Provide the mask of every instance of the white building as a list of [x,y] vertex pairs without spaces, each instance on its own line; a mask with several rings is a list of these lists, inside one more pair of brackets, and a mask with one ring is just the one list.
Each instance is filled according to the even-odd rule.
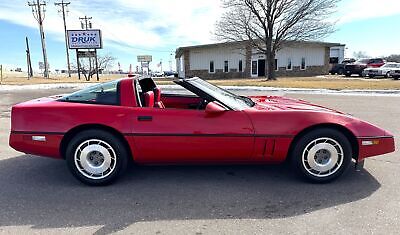
[[[208,79],[221,78],[233,78],[262,77],[266,75],[266,59],[265,55],[255,48],[252,48],[246,40],[239,42],[233,42],[194,46],[177,48],[176,52],[177,68],[180,77],[193,77],[197,76]],[[331,55],[338,56],[342,61],[344,58],[344,45],[335,43],[315,42],[295,42],[286,42],[284,47],[277,52],[275,61],[276,65],[275,69],[278,76],[311,76],[315,75],[328,74],[331,59]]]

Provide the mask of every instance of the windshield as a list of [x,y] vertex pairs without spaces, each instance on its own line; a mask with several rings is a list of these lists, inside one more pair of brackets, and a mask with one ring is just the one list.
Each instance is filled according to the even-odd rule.
[[[243,96],[239,96],[232,93],[219,87],[209,83],[199,78],[195,78],[191,79],[185,80],[185,82],[198,89],[216,100],[208,100],[211,101],[218,101],[236,110],[241,110],[245,109],[249,107],[253,107],[255,104],[250,98]],[[197,91],[191,90],[194,93],[198,93]],[[190,90],[190,88],[186,87],[187,88]]]
[[109,82],[96,85],[73,93],[65,96],[57,100],[66,102],[85,103],[96,104],[115,105],[119,105],[120,101],[119,96],[120,98],[119,91],[119,80]]

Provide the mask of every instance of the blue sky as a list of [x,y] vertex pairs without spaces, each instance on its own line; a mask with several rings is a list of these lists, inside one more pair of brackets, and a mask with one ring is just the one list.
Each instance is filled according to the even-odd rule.
[[[71,0],[67,19],[68,29],[80,29],[79,17],[86,15],[93,17],[93,28],[99,28],[103,31],[104,47],[99,53],[113,55],[121,65],[123,70],[127,70],[130,64],[137,66],[136,55],[150,54],[154,57],[153,67],[162,60],[164,70],[168,70],[171,57],[175,68],[175,62],[172,55],[177,47],[198,44],[209,43],[214,41],[212,30],[222,11],[218,0],[189,1],[185,0],[121,0],[107,1]],[[354,51],[363,51],[372,56],[383,56],[391,54],[400,54],[400,29],[398,25],[400,21],[400,1],[394,0],[343,0],[339,6],[338,12],[333,16],[332,20],[337,21],[337,31],[324,41],[343,43],[347,45],[346,56],[351,57]],[[42,61],[41,46],[37,24],[32,15],[31,10],[23,0],[0,1],[0,63],[9,69],[20,67],[26,70],[25,43],[25,35],[29,38],[34,69],[38,70],[38,62]],[[49,0],[47,4],[46,18],[44,23],[49,61],[52,70],[66,68],[64,37],[61,17],[54,5],[54,0]],[[75,52],[71,51],[71,61],[75,61]]]

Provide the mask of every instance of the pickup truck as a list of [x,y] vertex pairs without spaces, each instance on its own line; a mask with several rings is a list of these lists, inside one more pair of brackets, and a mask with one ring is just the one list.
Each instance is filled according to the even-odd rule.
[[386,63],[385,60],[384,60],[380,58],[375,58],[373,59],[360,59],[353,63],[352,63],[345,65],[345,69],[344,73],[346,77],[350,77],[351,75],[356,74],[362,77],[364,76],[363,71],[367,68],[378,68],[382,66]]

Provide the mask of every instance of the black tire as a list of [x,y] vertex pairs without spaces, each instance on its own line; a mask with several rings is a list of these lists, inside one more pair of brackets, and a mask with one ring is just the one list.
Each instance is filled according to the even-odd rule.
[[390,72],[387,72],[385,76],[385,78],[390,78],[391,77]]
[[[351,162],[352,156],[352,148],[350,142],[344,134],[334,129],[326,128],[318,129],[308,133],[301,137],[295,144],[290,156],[292,165],[296,172],[307,180],[316,183],[327,183],[336,179],[344,173],[348,168]],[[319,172],[312,167],[313,163],[315,164],[322,163],[323,160],[328,165],[316,165],[316,167],[326,167],[333,165],[329,171],[320,172],[318,177]],[[332,146],[319,149],[314,156],[313,152],[325,143]],[[320,154],[329,154],[329,159],[324,158],[325,156]],[[316,162],[306,161],[311,158]],[[332,152],[327,149],[335,149]],[[342,158],[338,153],[342,152]],[[337,161],[334,161],[336,155]],[[337,150],[337,154],[333,152]],[[328,140],[328,142],[322,142]]]
[[352,74],[350,73],[345,73],[346,78],[347,77],[351,77]]
[[[66,160],[70,171],[76,178],[87,185],[98,186],[107,185],[112,183],[125,172],[126,168],[127,168],[129,155],[127,150],[119,139],[111,133],[101,130],[92,129],[80,132],[69,142],[66,152]],[[106,171],[102,171],[102,175],[98,174],[98,176],[94,174],[90,176],[91,172],[85,169],[95,169],[95,167],[107,167],[109,162],[109,166]],[[85,148],[90,146],[100,148],[101,150],[89,152],[85,157],[82,155],[87,152]],[[88,164],[90,161],[96,161],[94,166]],[[94,155],[95,160],[92,159]],[[86,161],[82,162],[84,158]],[[88,158],[92,158],[89,161]],[[79,157],[80,161],[77,160]],[[85,168],[85,163],[87,167]]]
[[393,77],[394,80],[398,80],[400,77],[396,76]]
[[338,75],[343,75],[344,73],[344,69],[339,69],[338,71]]

